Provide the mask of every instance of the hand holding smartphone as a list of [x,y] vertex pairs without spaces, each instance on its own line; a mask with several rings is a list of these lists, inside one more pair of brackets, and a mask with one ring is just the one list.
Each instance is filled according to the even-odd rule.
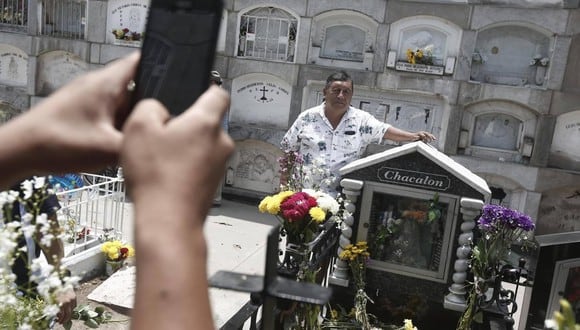
[[223,6],[222,0],[152,0],[150,7],[140,60],[135,81],[135,87],[132,97],[132,107],[140,100],[146,98],[155,98],[167,107],[171,114],[175,116],[180,114],[192,105],[195,101],[209,87],[209,79],[213,64]]

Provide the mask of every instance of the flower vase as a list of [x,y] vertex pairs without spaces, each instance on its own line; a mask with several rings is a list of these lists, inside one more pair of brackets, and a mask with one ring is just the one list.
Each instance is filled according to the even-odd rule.
[[105,274],[108,276],[110,276],[122,267],[123,263],[123,261],[112,261],[106,260],[105,263]]

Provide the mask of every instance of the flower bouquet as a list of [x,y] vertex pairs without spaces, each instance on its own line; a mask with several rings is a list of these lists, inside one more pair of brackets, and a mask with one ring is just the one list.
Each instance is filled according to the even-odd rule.
[[426,50],[418,49],[414,51],[411,49],[407,49],[406,54],[407,59],[408,63],[412,64],[416,64],[433,65],[433,58],[432,54],[430,50]]
[[339,258],[347,262],[350,268],[351,272],[357,292],[356,291],[354,304],[355,308],[355,319],[361,324],[363,329],[371,329],[367,312],[366,311],[366,305],[368,301],[372,301],[365,292],[365,287],[366,265],[370,255],[366,241],[359,241],[355,245],[351,244],[347,245],[345,249],[340,253]]
[[516,243],[524,245],[528,242],[528,233],[535,229],[535,225],[529,216],[518,211],[514,210],[498,205],[484,205],[482,214],[476,223],[481,235],[472,250],[470,264],[471,270],[474,276],[474,281],[471,286],[467,307],[460,319],[457,329],[467,330],[471,328],[472,321],[479,318],[478,313],[478,302],[484,300],[486,292],[490,288],[489,284],[498,276],[501,264],[507,257],[512,245]]
[[318,191],[307,189],[298,192],[290,191],[283,191],[275,195],[267,196],[260,202],[259,207],[260,212],[275,215],[280,222],[284,231],[288,236],[288,242],[294,244],[308,244],[314,239],[314,235],[318,232],[319,226],[325,222],[333,215],[337,215],[340,207],[338,202],[328,194]]
[[[320,230],[320,226],[338,212],[340,207],[337,201],[327,194],[309,189],[301,191],[283,191],[275,195],[265,197],[259,204],[260,212],[275,215],[281,224],[282,230],[281,236],[286,236],[286,248],[284,259],[278,270],[290,276],[295,276],[297,280],[310,283],[316,282],[317,269],[313,269],[309,263],[310,257],[315,239]],[[297,307],[295,315],[297,327],[307,329],[319,329],[318,317],[320,313],[320,306],[305,304],[301,304]]]
[[107,241],[103,243],[101,247],[101,251],[105,254],[106,260],[106,274],[110,275],[122,267],[125,260],[130,257],[133,257],[135,253],[134,249],[131,245],[125,244],[118,240],[112,241]]

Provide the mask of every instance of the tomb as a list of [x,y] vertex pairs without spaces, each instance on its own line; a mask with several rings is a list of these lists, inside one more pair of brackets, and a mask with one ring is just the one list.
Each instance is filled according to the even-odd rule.
[[455,70],[455,64],[457,55],[459,51],[459,40],[461,40],[461,29],[454,24],[441,18],[421,16],[402,19],[392,24],[389,40],[389,50],[387,58],[387,68],[403,71],[436,75],[452,75]]
[[580,110],[579,110],[563,114],[557,117],[550,153],[550,165],[555,167],[578,171],[580,168]]
[[236,141],[236,149],[234,154],[228,162],[225,183],[226,187],[231,187],[260,193],[270,194],[279,190],[280,178],[277,159],[282,156],[282,152],[276,147],[266,142],[255,140]]
[[[347,220],[340,242],[339,252],[349,243],[367,241],[371,253],[367,274],[367,292],[376,303],[369,310],[376,308],[377,313],[396,318],[397,310],[407,308],[410,301],[417,302],[412,312],[414,318],[433,317],[440,320],[447,315],[449,324],[456,322],[460,311],[465,307],[464,287],[467,276],[467,259],[470,251],[469,244],[473,237],[474,219],[478,216],[482,206],[490,200],[491,192],[486,182],[482,179],[434,148],[421,142],[414,142],[375,154],[353,162],[341,169],[343,192],[348,200],[346,208],[353,211],[352,221]],[[337,286],[349,286],[345,263],[339,260],[335,266],[329,282]]]
[[38,56],[38,69],[37,86],[36,86],[38,95],[46,96],[77,77],[88,71],[88,64],[75,54],[63,51],[52,51]]
[[505,25],[482,29],[478,34],[476,45],[472,58],[471,80],[487,83],[514,86],[544,86],[549,65],[551,43],[550,34],[537,28],[513,25]]
[[106,39],[108,43],[129,46],[139,47],[143,39],[143,34],[145,30],[146,20],[148,12],[149,1],[121,0],[112,0],[108,2],[107,29]]
[[27,84],[28,62],[28,55],[20,49],[6,44],[0,44],[0,81],[5,83],[6,85],[19,86],[24,86]]

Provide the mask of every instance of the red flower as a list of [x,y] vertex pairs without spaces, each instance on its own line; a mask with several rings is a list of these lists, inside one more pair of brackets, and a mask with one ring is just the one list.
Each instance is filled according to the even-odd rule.
[[129,249],[127,247],[123,247],[119,250],[120,252],[120,259],[123,259],[127,257],[128,255]]
[[283,215],[290,223],[299,221],[303,220],[306,215],[308,215],[310,209],[318,205],[315,198],[303,192],[298,192],[284,200],[280,207]]

